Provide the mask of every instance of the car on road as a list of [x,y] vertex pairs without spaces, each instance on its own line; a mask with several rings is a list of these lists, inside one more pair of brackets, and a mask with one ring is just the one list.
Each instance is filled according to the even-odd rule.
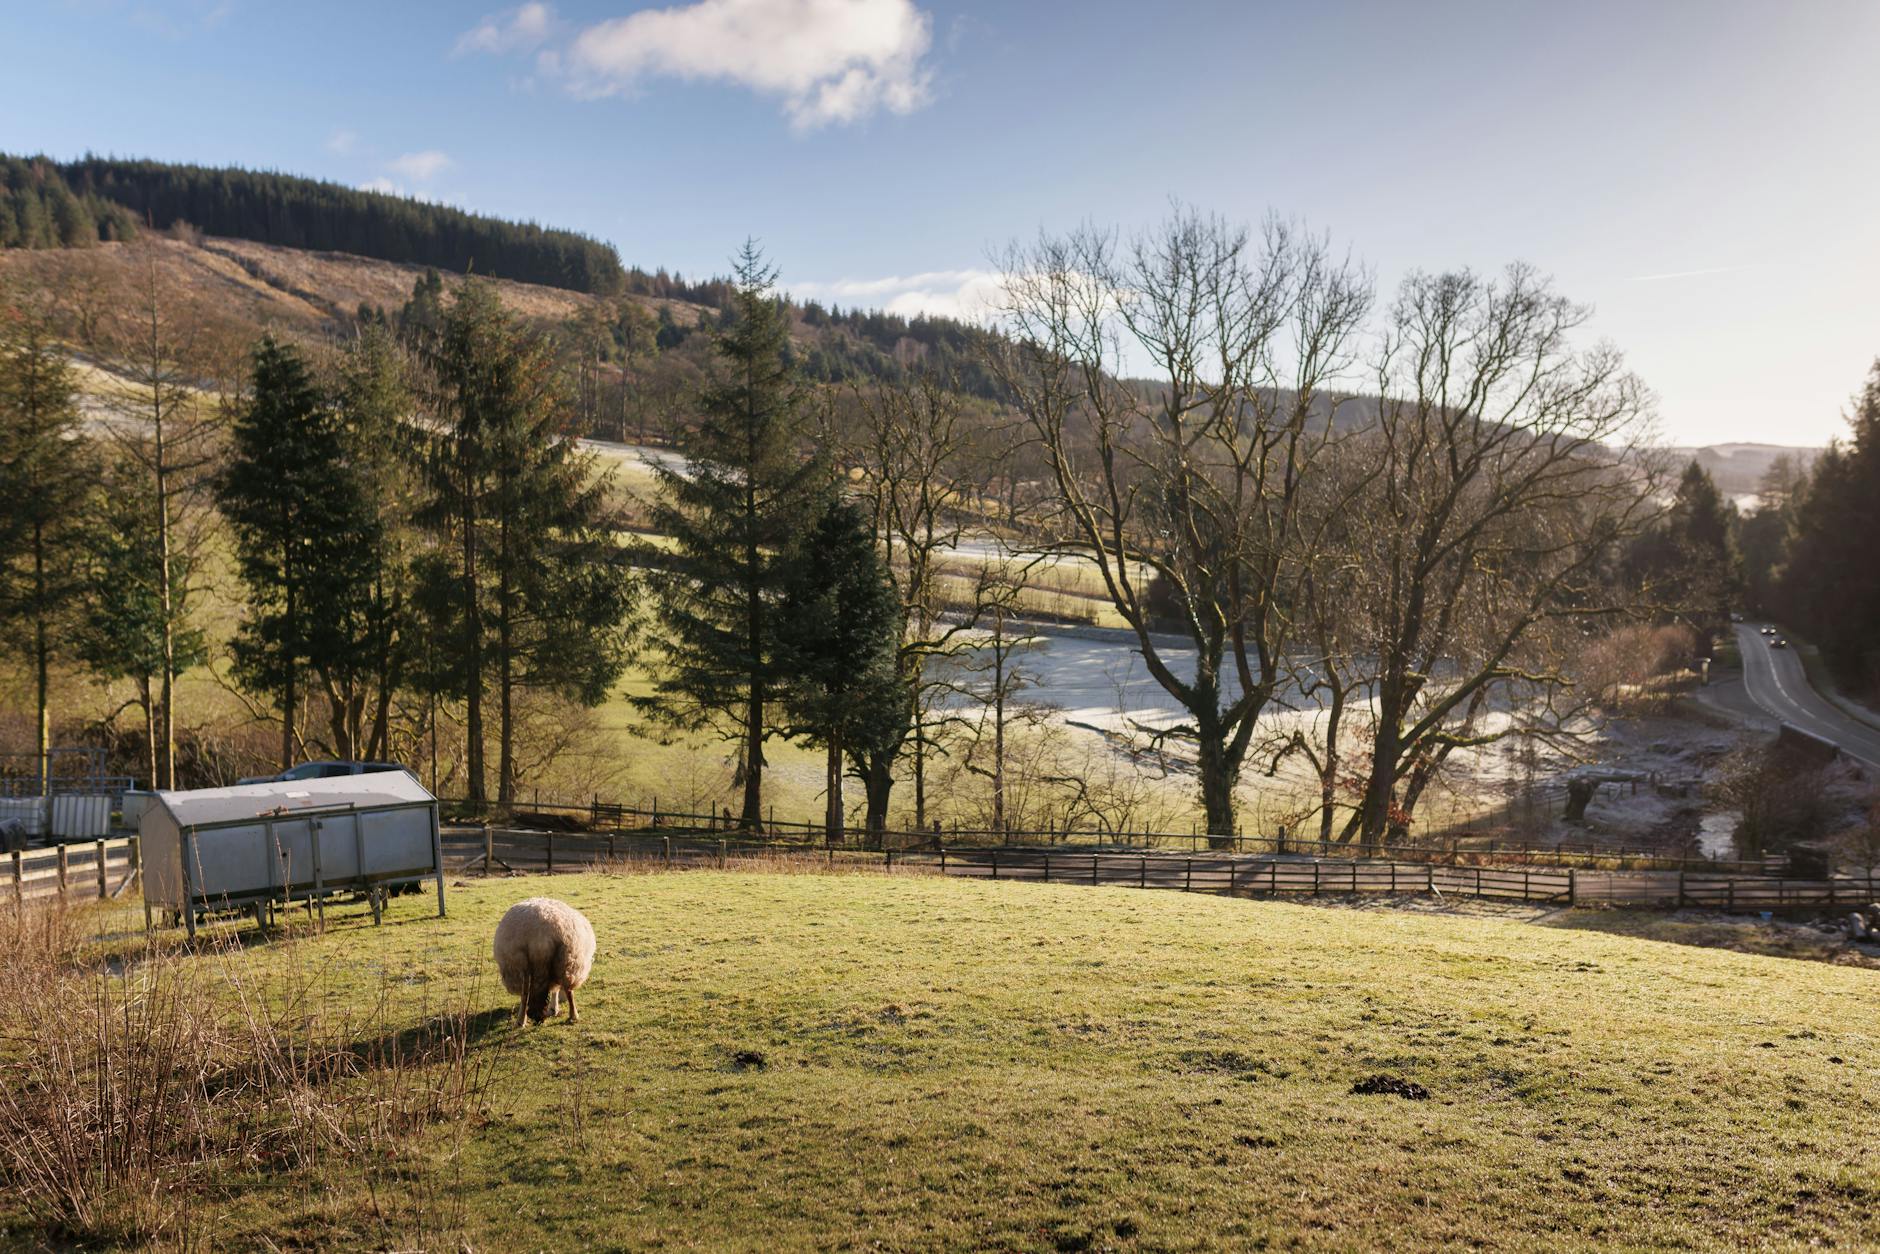
[[1765,636],[1775,636],[1774,628],[1768,625],[1764,625],[1759,629],[1761,634]]
[[1785,638],[1775,637],[1770,640],[1769,644],[1772,649],[1784,649],[1788,648],[1788,643]]
[[396,771],[412,772],[401,764],[390,762],[324,760],[301,763],[279,773],[239,779],[238,784],[268,783],[331,778]]

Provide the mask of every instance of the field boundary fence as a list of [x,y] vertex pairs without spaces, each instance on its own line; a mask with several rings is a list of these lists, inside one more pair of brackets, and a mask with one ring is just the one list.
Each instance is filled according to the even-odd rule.
[[1545,905],[1707,909],[1739,913],[1862,905],[1880,898],[1880,875],[1845,875],[1816,879],[1656,870],[1600,870],[1538,865],[1460,865],[1390,859],[1315,859],[1247,854],[955,845],[865,848],[691,834],[549,832],[492,826],[447,828],[443,837],[447,865],[457,874],[568,873],[640,863],[676,868],[721,868],[756,860],[797,862],[809,867],[937,874],[968,878],[1167,890],[1248,896],[1398,894],[1426,894]]
[[[1440,839],[1386,841],[1372,846],[1289,834],[1284,828],[1272,834],[1213,836],[1200,831],[1102,830],[1076,825],[997,829],[936,821],[925,829],[869,833],[856,827],[845,830],[843,847],[905,850],[951,846],[1165,850],[1341,860],[1393,859],[1464,865],[1512,863],[1592,870],[1664,870],[1752,876],[1780,873],[1780,860],[1725,860],[1593,840],[1545,845],[1486,832],[1458,830]],[[540,829],[552,825],[568,835],[649,832],[778,843],[823,844],[826,826],[820,821],[766,819],[761,833],[742,828],[731,811],[693,811],[662,807],[656,799],[649,804],[547,801],[537,798],[514,807],[505,827]],[[473,803],[453,799],[442,804],[463,811]]]

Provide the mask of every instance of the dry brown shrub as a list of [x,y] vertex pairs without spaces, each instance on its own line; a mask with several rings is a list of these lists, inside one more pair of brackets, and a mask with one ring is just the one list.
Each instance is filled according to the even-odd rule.
[[475,988],[418,1007],[418,1026],[410,1027],[411,998],[386,980],[367,1006],[333,990],[330,972],[310,962],[290,932],[277,940],[285,952],[279,963],[242,963],[236,941],[211,939],[190,950],[148,941],[115,951],[97,945],[95,910],[49,907],[0,911],[0,943],[13,958],[0,998],[0,1178],[15,1215],[54,1241],[121,1243],[188,1248],[211,1242],[217,1189],[231,1172],[361,1173],[373,1202],[372,1218],[394,1244],[431,1244],[461,1227],[461,1201],[449,1186],[467,1130],[487,1115],[500,1055],[474,1046],[503,1011],[478,1012]]

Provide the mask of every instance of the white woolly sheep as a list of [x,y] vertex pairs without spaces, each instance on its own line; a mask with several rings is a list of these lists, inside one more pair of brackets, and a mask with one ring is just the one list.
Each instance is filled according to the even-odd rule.
[[573,991],[585,983],[591,970],[597,942],[591,924],[578,910],[555,898],[535,897],[516,903],[505,913],[495,932],[493,952],[504,987],[520,998],[516,1021],[519,1025],[527,1018],[539,1024],[558,1013],[560,992],[567,991],[569,1022],[578,1021]]

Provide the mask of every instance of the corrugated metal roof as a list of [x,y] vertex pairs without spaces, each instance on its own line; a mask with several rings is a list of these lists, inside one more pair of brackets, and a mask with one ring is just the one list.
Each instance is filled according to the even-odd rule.
[[157,791],[156,800],[180,826],[211,824],[308,809],[381,806],[433,801],[432,795],[411,775],[401,770],[324,779],[262,783],[196,790]]

